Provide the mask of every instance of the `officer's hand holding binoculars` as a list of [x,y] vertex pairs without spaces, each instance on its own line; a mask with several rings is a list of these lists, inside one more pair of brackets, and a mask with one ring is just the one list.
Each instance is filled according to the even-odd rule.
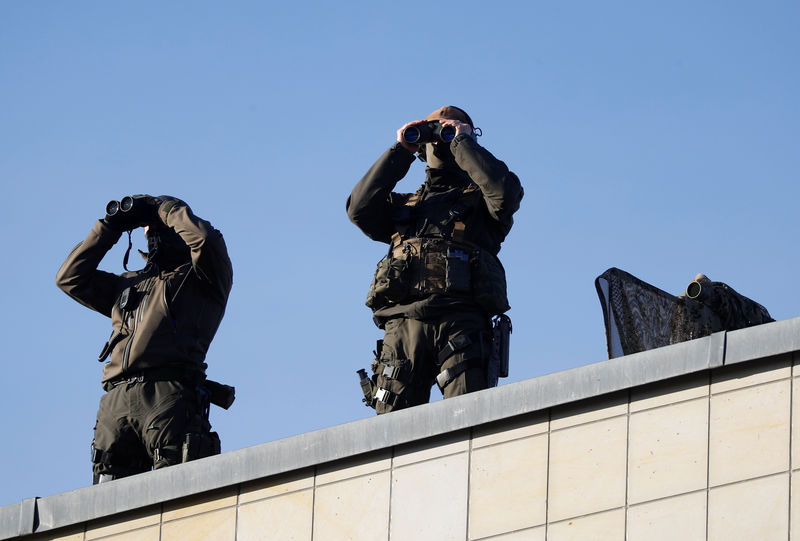
[[442,126],[452,127],[455,131],[453,137],[453,138],[461,134],[472,135],[473,131],[472,127],[467,123],[458,120],[450,119],[441,119],[440,122]]
[[126,196],[119,200],[112,200],[106,206],[106,214],[103,220],[106,225],[113,229],[120,231],[126,231],[145,226],[154,224],[159,220],[158,215],[158,208],[164,200],[145,194]]
[[419,151],[420,145],[427,143],[445,143],[449,144],[456,136],[463,133],[469,135],[473,132],[472,127],[468,124],[457,120],[447,119],[437,119],[433,120],[418,120],[410,122],[406,124],[397,131],[397,141],[405,148],[414,154]]
[[397,141],[411,153],[415,153],[419,151],[419,145],[415,143],[420,141],[411,141],[407,140],[406,135],[407,130],[411,134],[413,134],[415,127],[421,124],[425,124],[426,120],[416,120],[405,124],[397,132]]

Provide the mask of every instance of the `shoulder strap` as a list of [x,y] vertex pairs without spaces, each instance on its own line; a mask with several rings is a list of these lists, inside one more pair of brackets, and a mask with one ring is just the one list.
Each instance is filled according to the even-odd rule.
[[411,194],[405,204],[405,206],[413,207],[417,205],[419,201],[424,190],[424,185],[421,185],[414,194]]
[[449,221],[454,223],[451,237],[454,242],[465,243],[465,239],[466,219],[474,210],[478,203],[479,199],[474,192],[480,193],[480,189],[476,184],[472,183],[462,191],[462,195],[457,201],[450,213],[450,217]]

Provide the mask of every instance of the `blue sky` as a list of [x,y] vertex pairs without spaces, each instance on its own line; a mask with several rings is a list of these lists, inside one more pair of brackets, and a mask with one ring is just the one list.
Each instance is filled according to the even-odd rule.
[[[369,366],[378,331],[364,302],[372,271],[386,249],[363,235],[347,219],[343,205],[354,184],[394,139],[396,128],[447,103],[466,109],[485,134],[479,141],[518,174],[527,193],[500,256],[507,268],[514,329],[509,383],[606,359],[602,313],[592,281],[612,265],[678,295],[699,271],[764,304],[776,320],[798,316],[797,181],[800,162],[800,5],[790,1],[728,2],[544,2],[532,1],[399,3],[394,2],[14,1],[0,2],[0,177],[3,189],[0,220],[5,236],[2,281],[0,411],[0,505],[75,489],[90,484],[89,446],[101,389],[98,353],[109,332],[109,320],[76,304],[54,286],[55,272],[72,247],[84,238],[108,201],[134,192],[180,196],[225,234],[236,275],[227,313],[208,355],[210,377],[237,386],[237,401],[229,411],[212,410],[212,423],[229,451],[374,415],[361,404],[356,369]],[[421,163],[397,187],[412,192],[424,179]],[[104,260],[102,269],[122,271],[122,242]],[[142,233],[136,233],[134,246],[145,249]]]

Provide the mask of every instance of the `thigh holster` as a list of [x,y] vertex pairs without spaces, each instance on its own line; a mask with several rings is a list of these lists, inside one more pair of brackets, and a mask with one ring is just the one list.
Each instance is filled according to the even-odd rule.
[[96,448],[92,442],[91,449],[91,453],[90,457],[93,464],[103,464],[107,466],[111,466],[111,454],[103,450]]
[[[449,340],[445,347],[440,350],[438,356],[438,366],[442,367],[449,358],[455,355],[459,356],[460,360],[447,368],[440,371],[436,378],[437,385],[442,390],[456,378],[470,368],[480,368],[483,362],[482,355],[478,357],[471,357],[464,359],[465,350],[474,343],[469,335],[461,335]],[[483,342],[478,342],[481,347]]]
[[397,360],[398,361],[392,360],[381,359],[379,363],[376,365],[375,374],[380,378],[391,380],[395,380],[405,384],[409,383],[411,378],[411,364],[409,360],[405,359]]
[[93,465],[94,475],[94,484],[100,483],[100,476],[106,476],[103,480],[112,480],[107,477],[115,479],[146,471],[150,468],[151,464],[143,460],[136,460],[131,463],[121,465],[114,462],[114,453],[96,448],[93,442],[91,446],[91,453],[90,457]]
[[220,454],[221,450],[221,444],[219,436],[216,432],[208,432],[204,433],[192,433],[186,434],[182,449],[181,462],[186,462],[215,455]]
[[412,374],[412,365],[410,360],[406,359],[398,359],[400,360],[382,358],[376,364],[374,368],[376,379],[374,398],[377,401],[383,402],[392,407],[402,406],[406,406],[407,402],[402,395],[402,390],[410,383]]

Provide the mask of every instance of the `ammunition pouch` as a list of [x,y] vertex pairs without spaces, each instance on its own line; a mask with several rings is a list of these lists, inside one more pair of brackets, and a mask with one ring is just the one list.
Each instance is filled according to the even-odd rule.
[[485,312],[491,315],[502,313],[509,309],[507,298],[505,272],[498,259],[487,251],[474,246],[438,238],[413,238],[404,241],[396,237],[387,255],[378,264],[367,298],[366,305],[374,310],[397,303],[410,301],[437,293],[449,296],[473,299]]
[[409,263],[405,257],[395,257],[390,253],[379,262],[367,296],[366,305],[374,310],[390,304],[400,302],[408,296],[408,285],[406,281],[406,271]]
[[475,252],[473,259],[473,296],[477,304],[490,315],[502,314],[510,308],[507,297],[507,285],[505,271],[499,259],[485,250],[480,250]]

